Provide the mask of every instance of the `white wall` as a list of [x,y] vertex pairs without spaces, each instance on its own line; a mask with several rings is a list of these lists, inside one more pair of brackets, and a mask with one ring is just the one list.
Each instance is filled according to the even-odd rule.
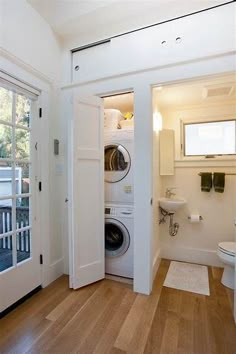
[[24,0],[1,0],[0,4],[1,24],[1,31],[0,44],[2,48],[50,79],[53,80],[58,81],[61,68],[61,59],[60,54],[61,52],[56,38],[50,27],[40,15]]
[[[150,70],[150,68],[161,67],[222,54],[232,52],[235,48],[235,4],[228,5],[166,23],[137,32],[132,33],[112,39],[111,42],[80,51],[73,54],[73,69],[77,64],[80,70],[72,72],[74,81],[81,82],[108,77],[115,75],[123,75],[128,72],[136,72],[140,70]],[[180,41],[176,40],[180,37]],[[164,45],[161,43],[165,41]]]
[[[226,176],[225,186],[225,190],[223,194],[214,192],[212,189],[210,193],[201,192],[200,187],[200,183],[201,179],[198,175],[199,172],[226,172],[236,173],[236,160],[229,160],[215,159],[212,161],[181,161],[180,140],[180,120],[188,119],[197,121],[207,119],[221,118],[224,119],[236,117],[236,108],[235,104],[220,104],[207,106],[198,106],[166,109],[162,109],[163,123],[164,128],[175,130],[175,152],[176,156],[175,167],[175,175],[162,177],[162,195],[164,195],[166,187],[177,187],[176,193],[187,200],[186,206],[175,213],[175,221],[179,222],[180,228],[177,236],[173,237],[169,236],[167,224],[161,224],[161,238],[162,256],[166,258],[189,261],[206,264],[215,265],[220,265],[216,252],[218,243],[224,241],[234,241],[234,227],[233,223],[235,215],[234,204],[234,194],[235,176]],[[191,224],[187,218],[192,213],[196,213],[201,215],[203,219],[199,224]]]
[[[62,248],[63,226],[63,212],[65,195],[64,180],[65,175],[64,164],[64,152],[65,138],[63,129],[60,122],[59,91],[58,89],[61,75],[61,50],[58,41],[50,27],[28,3],[24,0],[1,0],[0,5],[1,23],[0,36],[1,52],[1,68],[18,78],[26,81],[42,90],[43,94],[42,100],[44,125],[41,132],[44,134],[43,151],[43,164],[45,171],[45,178],[43,182],[43,192],[44,204],[42,212],[43,216],[43,233],[42,237],[44,246],[46,249],[44,253],[44,285],[50,282],[62,273],[63,269],[63,252]],[[58,138],[60,142],[61,153],[59,157],[55,158],[53,154],[53,138]],[[58,162],[61,166],[57,168]]]

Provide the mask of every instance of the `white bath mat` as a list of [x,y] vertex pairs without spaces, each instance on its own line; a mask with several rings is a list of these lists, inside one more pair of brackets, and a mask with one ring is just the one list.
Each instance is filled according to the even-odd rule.
[[206,266],[199,265],[180,262],[172,261],[169,268],[167,275],[164,282],[164,286],[177,289],[191,292],[204,295],[210,295],[209,287],[208,270]]

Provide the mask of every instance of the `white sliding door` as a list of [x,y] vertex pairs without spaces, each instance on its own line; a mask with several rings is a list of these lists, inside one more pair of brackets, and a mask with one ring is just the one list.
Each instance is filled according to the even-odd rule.
[[71,148],[69,159],[69,170],[70,174],[69,181],[69,209],[70,231],[70,286],[75,289],[99,280],[104,278],[104,176],[103,141],[103,127],[102,100],[97,97],[88,97],[84,98],[74,95],[73,106],[73,115],[70,138]]

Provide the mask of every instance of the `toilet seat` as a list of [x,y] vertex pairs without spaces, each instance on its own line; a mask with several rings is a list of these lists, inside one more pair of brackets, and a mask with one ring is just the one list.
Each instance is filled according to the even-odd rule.
[[222,242],[218,244],[219,251],[220,251],[229,256],[234,257],[235,257],[236,251],[236,242]]
[[227,287],[231,289],[235,289],[235,264],[236,246],[236,242],[222,242],[218,244],[218,249],[217,253],[219,258],[223,263],[224,265],[224,269],[221,281],[222,284]]

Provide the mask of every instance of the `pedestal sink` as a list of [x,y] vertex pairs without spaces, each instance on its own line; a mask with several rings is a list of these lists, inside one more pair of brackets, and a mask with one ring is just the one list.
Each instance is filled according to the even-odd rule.
[[174,213],[180,208],[184,205],[186,204],[186,200],[183,198],[169,198],[163,197],[159,199],[159,203],[160,207],[170,213]]

